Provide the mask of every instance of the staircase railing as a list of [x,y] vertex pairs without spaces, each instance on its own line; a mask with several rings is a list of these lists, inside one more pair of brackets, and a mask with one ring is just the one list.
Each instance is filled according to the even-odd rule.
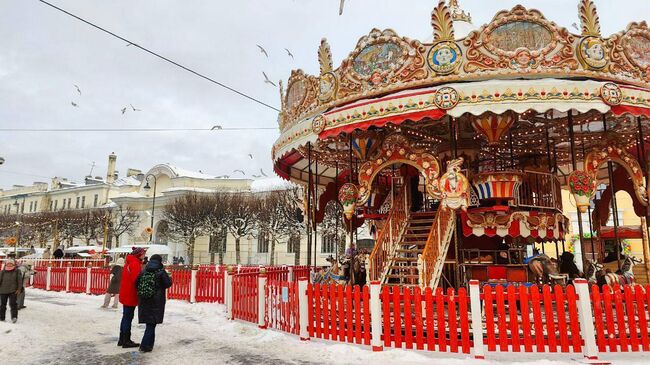
[[438,284],[451,238],[455,227],[456,215],[454,210],[441,206],[438,210],[435,217],[424,249],[418,260],[419,272],[419,284],[422,288],[427,287],[436,288]]
[[399,243],[408,219],[408,208],[406,191],[409,190],[404,186],[394,199],[391,209],[384,225],[379,233],[374,247],[369,257],[369,276],[370,280],[382,280],[385,276],[385,272],[391,257],[394,256],[395,250]]

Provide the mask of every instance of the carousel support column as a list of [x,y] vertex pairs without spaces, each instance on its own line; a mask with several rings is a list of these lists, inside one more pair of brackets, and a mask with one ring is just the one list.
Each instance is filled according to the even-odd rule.
[[556,255],[556,259],[559,259],[560,258],[558,242],[556,239],[554,242]]
[[311,142],[308,142],[308,172],[307,195],[307,207],[306,211],[307,217],[307,261],[307,266],[311,266],[312,247],[311,224],[311,186],[312,180],[311,159],[311,155],[312,149]]
[[[577,171],[577,160],[575,146],[575,142],[573,126],[573,119],[572,110],[569,110],[567,116],[568,131],[570,142],[570,149],[572,165],[572,171]],[[579,239],[581,251],[583,253],[585,252],[584,237],[582,219],[582,214],[579,209],[576,210],[578,221]],[[582,257],[583,263],[582,267],[587,267],[584,254]]]
[[510,170],[514,169],[514,157],[513,146],[512,131],[510,128],[509,133],[509,146],[510,164],[509,168]]
[[316,218],[318,207],[318,188],[319,184],[318,169],[318,159],[315,162],[315,182],[313,191],[314,195],[313,202],[314,202],[313,207],[314,205],[313,212],[313,231],[314,239],[313,262],[313,266],[315,267],[317,263],[317,248],[316,248],[318,240],[317,231],[317,223]]
[[650,281],[650,255],[649,244],[650,240],[649,239],[647,221],[646,217],[641,217],[641,228],[643,233],[642,236],[643,253],[644,259],[644,265],[646,269],[646,277],[649,283]]
[[[353,183],[353,177],[354,167],[352,153],[352,143],[353,137],[351,132],[349,136],[349,166],[350,172],[348,177],[349,179],[349,183]],[[346,245],[346,249],[352,246],[353,242],[353,235],[354,219],[355,215],[354,212],[349,220],[349,243],[350,244]]]
[[[336,241],[335,254],[337,262],[338,262],[339,258],[340,236],[339,232],[340,220],[341,214],[336,214],[335,227],[336,237]],[[335,195],[338,196],[338,177],[339,173],[338,164],[338,160],[335,164],[335,177],[334,181],[335,187]],[[338,207],[339,205],[338,199],[336,202],[337,206]]]
[[[592,215],[591,206],[591,200],[589,205],[587,209],[589,228],[589,236],[591,247],[592,259],[593,263],[597,261],[595,250],[595,246],[593,236],[594,229],[593,231]],[[583,138],[582,143],[582,151],[583,159],[584,159],[586,155],[585,148],[585,142]],[[583,257],[585,258],[583,261],[586,262],[586,255],[585,252],[582,252]],[[581,126],[581,132],[582,130],[582,124]]]
[[549,170],[549,172],[552,172],[554,170],[551,168],[553,165],[551,155],[550,141],[549,134],[549,129],[547,124],[546,129],[546,146],[547,162]]
[[[650,214],[650,206],[646,206],[646,217],[641,217],[641,227],[643,231],[643,245],[644,263],[646,270],[646,277],[650,283],[650,233],[648,225],[647,218]],[[640,115],[637,119],[637,126],[639,138],[639,145],[640,153],[639,154],[641,165],[646,171],[645,175],[646,177],[646,186],[650,183],[650,179],[648,179],[648,169],[645,150],[645,139],[643,133]]]
[[[460,215],[456,215],[456,227],[454,236],[455,256],[454,260],[455,262],[455,283],[456,287],[460,287],[461,274],[460,271],[460,262],[459,258],[460,252],[460,239],[462,231],[462,227],[460,223]],[[457,142],[457,134],[458,130],[456,121],[453,117],[449,117],[450,137],[452,144],[452,155],[453,159],[458,159]]]
[[[620,255],[622,249],[618,231],[618,222],[619,224],[617,207],[616,192],[615,187],[613,181],[613,165],[611,161],[607,161],[608,180],[612,195],[611,200],[612,213],[613,215],[614,231],[616,246],[617,267],[620,271],[621,265],[621,259]],[[602,115],[603,121],[603,132],[606,133],[607,129],[606,115],[604,114]]]

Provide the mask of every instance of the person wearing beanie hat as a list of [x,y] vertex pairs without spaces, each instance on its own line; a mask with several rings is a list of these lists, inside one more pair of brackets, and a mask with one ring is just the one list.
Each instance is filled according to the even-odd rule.
[[18,311],[17,300],[17,296],[20,292],[22,287],[22,276],[19,270],[16,269],[16,261],[10,258],[5,264],[4,269],[0,273],[0,321],[5,321],[7,302],[9,302],[11,318],[13,323],[17,322]]
[[105,295],[104,302],[101,308],[107,308],[110,303],[111,297],[114,297],[114,302],[112,308],[117,308],[118,306],[120,286],[122,274],[122,270],[124,265],[124,258],[119,258],[113,265],[110,275],[110,282]]
[[138,290],[139,303],[138,308],[138,322],[147,325],[141,342],[140,349],[141,352],[152,352],[155,340],[155,328],[157,324],[163,323],[166,300],[165,291],[172,286],[172,281],[168,274],[164,269],[162,262],[162,257],[157,254],[153,254],[150,259],[144,270],[140,274],[136,282],[136,286]]
[[122,271],[119,293],[119,301],[123,306],[123,313],[120,325],[120,334],[118,342],[118,346],[125,348],[132,348],[140,346],[131,340],[131,327],[133,318],[135,313],[135,309],[138,304],[138,299],[135,284],[136,280],[142,269],[142,261],[147,251],[141,247],[132,247],[132,253],[126,256],[125,265]]

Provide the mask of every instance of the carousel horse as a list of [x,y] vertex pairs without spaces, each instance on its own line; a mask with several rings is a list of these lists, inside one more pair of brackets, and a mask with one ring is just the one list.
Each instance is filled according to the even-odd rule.
[[597,282],[598,276],[597,274],[603,269],[603,265],[594,261],[590,260],[587,260],[587,267],[585,271],[585,277],[591,285],[592,284],[596,284]]
[[340,264],[343,269],[344,276],[348,279],[347,284],[352,285],[359,285],[363,286],[366,282],[366,260],[368,253],[364,250],[362,250],[357,252],[355,251],[353,256],[348,255],[346,254],[341,260]]
[[541,254],[531,259],[528,263],[528,267],[538,283],[548,283],[566,285],[568,277],[566,274],[559,274],[557,263],[545,254]]
[[599,270],[597,277],[604,279],[604,283],[610,287],[612,287],[615,285],[634,285],[635,281],[634,277],[633,268],[636,263],[640,263],[641,261],[631,256],[626,256],[624,260],[620,270],[615,273],[611,272],[604,272],[603,270]]
[[347,284],[347,279],[344,274],[342,269],[337,261],[334,257],[330,255],[326,260],[332,265],[326,269],[322,269],[317,272],[313,273],[312,280],[314,284]]

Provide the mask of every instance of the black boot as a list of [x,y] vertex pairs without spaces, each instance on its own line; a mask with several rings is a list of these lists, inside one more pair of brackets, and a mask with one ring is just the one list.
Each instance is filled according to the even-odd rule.
[[124,339],[124,334],[120,332],[119,338],[118,341],[117,346],[120,347],[123,345]]
[[150,352],[154,349],[152,347],[140,346],[139,351],[142,352]]
[[132,348],[139,347],[140,344],[138,343],[133,342],[130,338],[131,334],[132,333],[128,332],[124,334],[124,337],[122,343],[122,347],[125,348]]

